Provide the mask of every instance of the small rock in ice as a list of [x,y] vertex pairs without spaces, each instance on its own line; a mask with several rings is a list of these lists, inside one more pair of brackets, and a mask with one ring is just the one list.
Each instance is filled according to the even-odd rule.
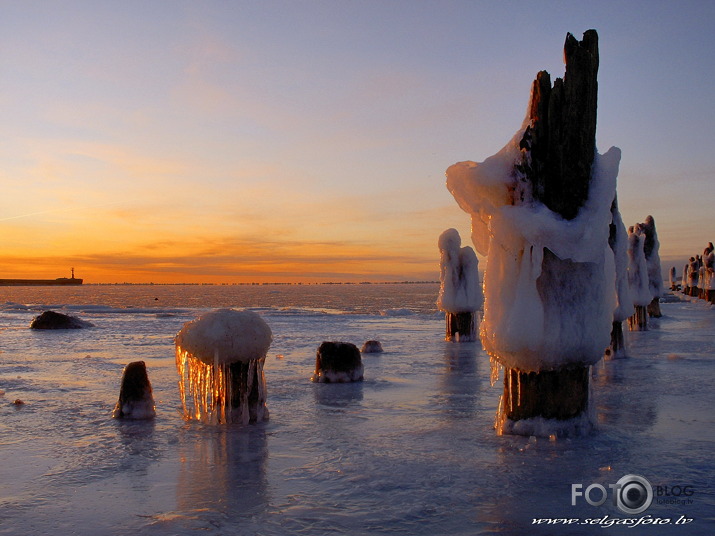
[[82,320],[76,317],[52,311],[46,311],[34,318],[30,326],[31,329],[44,329],[48,330],[57,329],[79,329],[93,326],[93,324]]
[[380,342],[376,340],[367,340],[363,345],[361,349],[361,353],[383,353],[383,348]]

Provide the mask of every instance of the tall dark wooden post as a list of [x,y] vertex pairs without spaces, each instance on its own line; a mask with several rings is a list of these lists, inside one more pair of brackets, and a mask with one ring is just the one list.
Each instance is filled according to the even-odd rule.
[[[592,167],[596,152],[595,140],[597,103],[598,37],[595,30],[587,30],[580,42],[571,34],[567,35],[564,48],[566,68],[564,79],[556,78],[552,88],[549,72],[540,71],[533,84],[530,108],[530,122],[520,143],[522,158],[516,165],[517,178],[524,184],[521,192],[518,183],[515,192],[514,204],[521,204],[530,190],[532,198],[567,220],[575,219],[588,198]],[[554,370],[522,371],[517,368],[507,369],[505,373],[502,406],[506,418],[515,421],[537,417],[562,420],[577,417],[585,412],[588,404],[589,380],[588,366],[572,364]],[[569,277],[588,276],[589,267],[585,264],[561,259],[545,247],[541,275],[537,281],[542,299],[548,300],[548,289],[553,285],[563,285],[565,273]]]

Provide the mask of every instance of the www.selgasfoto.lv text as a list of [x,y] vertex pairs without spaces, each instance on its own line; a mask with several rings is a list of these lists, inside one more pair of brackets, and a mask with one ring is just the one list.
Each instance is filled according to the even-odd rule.
[[531,524],[538,525],[599,525],[604,528],[614,526],[626,526],[630,528],[646,525],[685,525],[693,522],[694,519],[681,515],[678,519],[654,517],[647,515],[636,518],[617,518],[606,515],[599,518],[588,518],[584,519],[578,518],[534,518]]

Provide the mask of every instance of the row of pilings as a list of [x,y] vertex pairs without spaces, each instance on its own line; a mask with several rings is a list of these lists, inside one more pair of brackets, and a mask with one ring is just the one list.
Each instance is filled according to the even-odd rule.
[[705,248],[702,255],[691,256],[683,269],[681,279],[677,278],[676,268],[672,266],[670,274],[670,286],[672,291],[679,291],[686,296],[693,297],[715,304],[715,254],[713,243],[709,242]]

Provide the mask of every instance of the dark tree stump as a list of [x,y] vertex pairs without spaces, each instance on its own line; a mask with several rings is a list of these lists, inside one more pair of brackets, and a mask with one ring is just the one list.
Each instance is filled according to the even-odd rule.
[[614,358],[621,354],[625,347],[623,328],[623,323],[620,321],[615,321],[612,323],[611,340],[610,345],[606,352],[606,356],[610,358]]
[[446,335],[445,337],[447,341],[468,342],[476,340],[476,312],[448,313],[446,315]]
[[342,342],[323,342],[317,350],[315,371],[312,378],[314,382],[329,383],[343,383],[363,380],[363,372],[364,370],[359,350],[354,344]]
[[508,370],[504,378],[503,410],[507,418],[514,421],[537,417],[548,419],[566,420],[577,417],[585,411],[588,405],[589,367],[580,367],[567,367],[557,370],[547,370],[536,372],[523,372],[516,369]]
[[650,304],[647,307],[647,313],[650,318],[658,318],[662,317],[662,314],[660,306],[660,297],[654,297]]
[[230,388],[227,409],[231,414],[243,415],[248,413],[248,423],[255,423],[268,420],[269,414],[266,404],[267,395],[265,388],[265,379],[263,370],[264,360],[260,359],[245,362],[241,361],[234,362],[227,365],[227,381]]
[[635,312],[632,316],[627,319],[628,323],[629,331],[648,331],[647,322],[648,317],[647,312],[647,306],[635,306]]

